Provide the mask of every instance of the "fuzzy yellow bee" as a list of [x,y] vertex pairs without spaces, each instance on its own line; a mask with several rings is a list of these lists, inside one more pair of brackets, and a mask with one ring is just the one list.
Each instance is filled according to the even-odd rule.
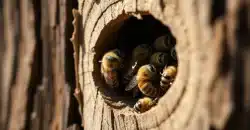
[[[128,69],[123,77],[123,84],[126,84],[127,85],[132,78],[133,78],[134,75],[136,75],[136,73],[140,66],[141,66],[148,63],[149,57],[151,56],[152,52],[152,48],[147,44],[142,44],[138,45],[135,49],[134,47],[132,54],[132,59],[130,61],[128,67],[129,65]],[[126,86],[126,88],[129,87],[127,86]]]
[[150,58],[150,64],[152,64],[157,67],[163,67],[167,64],[168,64],[169,59],[169,55],[167,53],[161,52],[155,52]]
[[161,75],[160,86],[163,91],[166,92],[170,87],[174,81],[177,74],[177,68],[174,66],[165,66]]
[[156,80],[157,74],[156,68],[152,65],[151,64],[148,64],[141,66],[138,71],[136,77],[135,75],[131,81],[130,80],[129,86],[126,90],[125,88],[126,91],[133,89],[136,85],[138,88],[142,93],[143,94],[150,97],[158,97],[162,96],[162,90],[158,87],[154,85],[154,81]]
[[163,35],[159,37],[154,41],[153,45],[154,47],[157,51],[169,51],[175,44],[172,37],[169,35]]
[[139,99],[134,106],[135,107],[133,107],[136,112],[141,113],[148,111],[148,110],[157,104],[157,102],[158,98],[153,99],[149,97],[144,97],[140,99]]
[[101,73],[104,78],[105,81],[108,86],[112,88],[118,87],[120,85],[119,80],[119,75],[120,71],[123,66],[123,59],[124,57],[121,51],[117,49],[115,49],[110,51],[106,53],[105,53],[100,62],[101,62]]

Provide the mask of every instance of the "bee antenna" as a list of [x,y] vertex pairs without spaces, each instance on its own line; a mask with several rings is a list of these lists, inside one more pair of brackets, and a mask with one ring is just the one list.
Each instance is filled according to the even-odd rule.
[[137,64],[137,60],[134,65],[133,64],[132,69],[134,69]]
[[157,103],[159,99],[160,98],[155,98],[153,101],[154,106],[156,103],[157,105]]

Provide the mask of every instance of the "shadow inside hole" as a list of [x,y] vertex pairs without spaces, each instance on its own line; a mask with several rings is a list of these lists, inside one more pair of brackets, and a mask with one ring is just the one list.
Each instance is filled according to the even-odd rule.
[[[100,66],[101,64],[97,61],[100,61],[103,55],[108,51],[116,48],[120,50],[125,53],[124,66],[125,66],[124,71],[128,67],[127,63],[131,57],[132,51],[137,45],[142,44],[153,44],[156,38],[163,35],[170,35],[173,39],[172,43],[176,44],[176,40],[170,31],[170,29],[159,21],[155,19],[152,15],[144,14],[142,16],[142,20],[138,20],[137,18],[132,16],[124,15],[119,16],[116,20],[112,21],[106,26],[104,27],[94,48],[95,52],[94,61],[93,60],[94,67],[93,76],[95,85],[101,93],[105,99],[110,100],[114,102],[122,102],[128,106],[132,107],[139,98],[133,98],[131,92],[125,92],[124,87],[126,86],[121,86],[117,89],[112,89],[107,86],[102,77],[100,71]],[[177,62],[173,62],[172,64],[177,64]]]

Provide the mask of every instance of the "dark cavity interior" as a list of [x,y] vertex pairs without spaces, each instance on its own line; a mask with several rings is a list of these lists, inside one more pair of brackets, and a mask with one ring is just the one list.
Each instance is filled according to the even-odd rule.
[[110,22],[102,31],[94,49],[96,53],[94,59],[94,70],[93,74],[95,85],[99,91],[103,94],[104,99],[112,100],[110,101],[115,102],[120,101],[132,107],[141,95],[137,96],[137,98],[132,98],[132,94],[124,91],[124,86],[119,86],[119,89],[111,89],[107,86],[102,78],[100,71],[100,67],[101,63],[98,62],[107,51],[118,48],[125,53],[125,62],[124,66],[127,67],[126,64],[129,60],[133,50],[137,45],[142,44],[153,44],[156,38],[160,36],[165,34],[170,35],[173,39],[174,44],[176,41],[174,37],[171,33],[169,28],[161,23],[161,22],[157,20],[151,15],[145,14],[147,15],[142,15],[142,20],[137,19],[136,17],[130,16],[126,16],[122,15],[115,20]]

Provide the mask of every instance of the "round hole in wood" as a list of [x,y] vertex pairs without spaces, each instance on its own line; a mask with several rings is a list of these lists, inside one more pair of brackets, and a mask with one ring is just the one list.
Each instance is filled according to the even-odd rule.
[[[101,93],[105,101],[114,108],[119,107],[123,107],[127,106],[131,109],[139,98],[143,97],[143,95],[139,93],[140,95],[135,98],[133,97],[131,92],[126,92],[124,89],[125,85],[121,85],[116,89],[107,87],[107,86],[101,74],[100,68],[101,64],[99,62],[104,54],[108,51],[114,49],[119,49],[125,54],[124,65],[126,67],[122,68],[125,70],[129,67],[127,63],[131,58],[132,51],[137,45],[142,44],[149,44],[153,48],[153,52],[158,52],[153,46],[154,41],[159,37],[163,35],[167,35],[171,37],[172,43],[176,44],[176,40],[170,30],[168,26],[164,25],[150,14],[143,12],[142,15],[142,19],[139,19],[131,15],[125,14],[118,16],[118,18],[112,21],[103,28],[96,43],[94,48],[92,48],[95,52],[94,59],[94,63],[93,77],[94,83],[97,88]],[[176,60],[169,60],[168,65],[178,64]],[[160,84],[160,74],[158,81]],[[171,57],[170,50],[168,55]],[[121,78],[122,77],[125,72],[121,74]]]
[[[209,125],[209,116],[207,104],[207,88],[213,84],[214,80],[211,75],[215,75],[216,71],[217,59],[212,56],[217,48],[216,43],[210,42],[212,30],[210,25],[207,25],[207,15],[202,11],[195,11],[200,4],[196,2],[160,1],[141,0],[135,1],[106,1],[104,0],[97,3],[86,1],[80,1],[79,8],[82,16],[83,33],[81,33],[84,40],[80,47],[79,56],[80,65],[79,70],[79,83],[83,89],[84,101],[84,128],[89,129],[178,129],[192,129],[196,128],[203,129]],[[140,12],[148,12],[157,19],[170,28],[177,41],[176,50],[178,53],[178,73],[172,87],[167,92],[159,101],[157,105],[146,112],[141,114],[137,114],[130,111],[132,107],[119,107],[122,106],[127,106],[126,102],[132,99],[115,93],[113,97],[105,87],[100,79],[100,73],[98,69],[98,61],[103,54],[110,49],[112,43],[106,43],[109,36],[113,35],[112,41],[117,41],[115,38],[116,33],[122,26],[125,20],[129,18],[132,13],[137,13]],[[203,11],[210,6],[201,6]],[[102,89],[107,92],[105,94]],[[107,103],[104,103],[104,98]],[[207,123],[200,123],[202,121]]]

